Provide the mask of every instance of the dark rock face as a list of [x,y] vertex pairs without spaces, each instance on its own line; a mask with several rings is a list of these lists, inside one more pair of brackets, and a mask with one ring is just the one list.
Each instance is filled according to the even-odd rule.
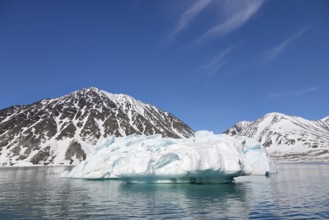
[[[184,123],[173,115],[151,105],[140,102],[127,95],[118,94],[120,95],[111,94],[96,88],[86,88],[56,99],[45,99],[34,103],[30,105],[14,106],[0,110],[0,162],[4,165],[9,165],[10,161],[15,161],[18,163],[22,160],[36,164],[42,164],[49,163],[58,164],[75,163],[85,159],[88,154],[84,151],[91,148],[102,139],[112,135],[117,136],[124,136],[132,134],[142,134],[147,135],[160,134],[165,137],[180,138],[189,137],[194,135],[194,131]],[[56,155],[61,154],[62,159]]]
[[[259,141],[267,150],[272,156],[279,160],[281,159],[288,160],[286,159],[296,160],[298,159],[303,160],[303,158],[325,161],[329,160],[329,154],[325,155],[329,148],[329,130],[328,117],[317,121],[312,121],[301,118],[300,117],[290,116],[278,113],[270,113],[253,122],[250,122],[244,126],[241,125],[241,121],[225,132],[225,133],[230,135],[245,136],[253,138]],[[315,158],[319,155],[319,158]],[[298,155],[299,159],[296,155]]]
[[72,142],[69,146],[65,154],[65,158],[66,160],[70,160],[70,163],[74,162],[73,161],[72,157],[75,156],[81,161],[86,159],[86,155],[81,146],[78,142]]
[[38,152],[35,156],[33,156],[31,160],[32,164],[40,164],[40,162],[45,162],[48,158],[49,156],[50,158],[50,148],[49,146],[44,149],[39,151]]

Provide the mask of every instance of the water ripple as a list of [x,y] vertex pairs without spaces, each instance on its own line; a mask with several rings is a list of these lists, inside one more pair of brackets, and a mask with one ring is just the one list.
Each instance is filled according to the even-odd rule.
[[57,177],[66,168],[62,167],[36,168],[12,168],[0,169],[0,219],[249,219],[329,219],[329,164],[278,164],[279,174],[267,178],[260,176],[238,178],[235,183],[218,185],[178,184],[174,185],[168,184],[128,184],[118,181],[90,181],[78,179],[66,179]]

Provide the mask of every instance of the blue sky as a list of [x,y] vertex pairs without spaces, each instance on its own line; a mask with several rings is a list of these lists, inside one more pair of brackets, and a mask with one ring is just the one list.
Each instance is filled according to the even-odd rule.
[[204,0],[200,1],[188,0],[173,1],[169,0],[115,0],[110,1],[32,0],[0,0],[0,109],[19,104],[28,104],[44,98],[55,98],[85,87],[94,86],[112,93],[124,93],[173,113],[196,130],[204,129],[221,132],[240,120],[254,120],[270,112],[279,112],[314,120],[329,116],[329,1],[325,0],[234,0]]

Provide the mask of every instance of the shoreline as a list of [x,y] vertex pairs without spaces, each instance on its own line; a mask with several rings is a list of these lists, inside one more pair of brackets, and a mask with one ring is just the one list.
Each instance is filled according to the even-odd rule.
[[[2,168],[37,168],[54,167],[74,167],[78,165],[72,165],[54,164],[50,164],[48,165],[27,165],[7,166],[0,166],[0,170]],[[274,160],[271,158],[274,164],[329,164],[329,160],[327,161],[302,161],[304,160],[297,161],[281,160],[283,161],[277,160],[279,161]]]

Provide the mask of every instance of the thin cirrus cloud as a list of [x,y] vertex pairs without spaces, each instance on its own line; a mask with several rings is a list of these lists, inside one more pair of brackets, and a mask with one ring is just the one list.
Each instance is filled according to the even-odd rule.
[[173,42],[177,36],[181,32],[190,25],[191,22],[214,0],[203,0],[201,1],[194,1],[192,5],[191,3],[187,8],[182,14],[179,19],[176,25],[170,32],[166,40],[165,44],[167,44],[167,45]]
[[267,100],[272,99],[287,98],[292,97],[296,97],[307,94],[308,93],[315,91],[319,89],[319,87],[309,87],[309,88],[302,90],[293,90],[281,92],[276,93],[272,93],[266,97]]
[[231,32],[237,29],[242,26],[260,9],[264,2],[264,0],[223,0],[219,1],[213,0],[203,0],[201,1],[191,1],[191,2],[184,11],[179,18],[176,24],[169,32],[164,42],[164,46],[168,46],[170,44],[186,29],[191,27],[194,20],[206,9],[211,5],[217,11],[214,24],[203,33],[201,35],[197,40],[198,43],[217,36],[222,36]]
[[224,59],[228,56],[227,55],[232,51],[232,48],[230,47],[219,53],[210,60],[210,61],[199,68],[198,72],[202,72],[203,73],[209,77],[213,76],[215,73],[219,72],[228,61]]
[[263,58],[262,59],[266,61],[270,61],[274,60],[288,48],[297,40],[304,35],[306,31],[310,28],[310,26],[306,26],[292,35],[287,38],[275,46],[271,49],[263,52],[259,56]]
[[218,19],[217,24],[204,33],[196,42],[201,42],[208,39],[218,36],[222,36],[229,33],[238,28],[242,26],[254,15],[259,11],[264,2],[263,0],[238,0],[240,1],[234,0],[235,1],[229,0],[217,2],[220,3],[219,8],[221,12],[222,18]]

